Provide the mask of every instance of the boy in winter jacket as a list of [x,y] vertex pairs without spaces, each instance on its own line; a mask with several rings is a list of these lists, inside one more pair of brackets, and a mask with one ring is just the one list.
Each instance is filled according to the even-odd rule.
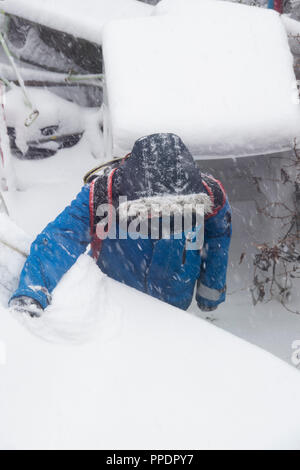
[[[220,303],[225,301],[226,289],[226,275],[231,234],[231,210],[224,190],[220,182],[210,176],[200,172],[192,156],[179,137],[173,134],[155,134],[140,139],[136,142],[130,156],[108,163],[87,175],[84,186],[76,198],[36,239],[21,274],[19,287],[10,300],[10,306],[20,312],[39,317],[51,301],[51,294],[63,276],[91,244],[91,252],[100,269],[110,277],[166,302],[185,310],[189,307],[193,298],[194,288],[197,282],[196,300],[200,309],[204,311],[215,310]],[[203,248],[187,249],[187,242],[196,236],[198,228],[193,214],[192,224],[188,231],[182,231],[180,237],[171,229],[169,237],[165,238],[161,226],[154,237],[150,231],[138,238],[129,236],[128,220],[124,226],[121,215],[125,212],[131,217],[142,207],[146,212],[147,228],[151,218],[149,210],[151,206],[158,207],[158,216],[160,223],[165,207],[177,210],[183,202],[194,204],[196,200],[204,209],[205,219]],[[113,230],[114,236],[105,237]]]

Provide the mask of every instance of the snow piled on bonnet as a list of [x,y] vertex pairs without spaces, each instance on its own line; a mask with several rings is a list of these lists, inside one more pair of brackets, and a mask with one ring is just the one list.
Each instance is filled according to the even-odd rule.
[[[84,114],[81,108],[76,104],[63,99],[46,90],[33,88],[28,88],[28,94],[33,104],[34,109],[38,109],[39,115],[30,127],[25,127],[25,123],[32,111],[25,103],[21,88],[14,85],[12,89],[5,94],[5,114],[8,127],[13,127],[16,132],[16,143],[20,150],[25,154],[28,149],[27,142],[37,140],[42,137],[40,130],[52,125],[57,125],[61,134],[73,134],[83,132],[84,128]],[[59,145],[53,142],[54,148]]]
[[[39,110],[39,116],[30,127],[25,127],[24,124],[31,112],[31,110],[24,101],[22,90],[18,87],[12,84],[12,89],[6,93],[4,98],[6,122],[8,126],[14,128],[16,133],[16,146],[25,154],[28,149],[28,143],[31,141],[37,141],[43,137],[41,130],[50,126],[57,126],[57,133],[59,136],[84,133],[84,138],[88,141],[90,150],[95,158],[102,159],[104,154],[103,143],[103,136],[100,130],[100,126],[103,120],[102,113],[102,109],[92,108],[83,108],[74,103],[59,97],[49,91],[30,87],[27,88],[28,95],[35,108]],[[51,148],[55,150],[59,147],[60,143],[54,140],[45,144],[40,143],[39,147]]]
[[[225,157],[263,154],[277,152],[291,148],[300,128],[300,111],[293,65],[293,59],[289,49],[286,32],[279,15],[274,11],[226,2],[213,1],[193,3],[183,1],[178,14],[167,14],[145,18],[113,21],[104,28],[104,57],[105,61],[108,105],[107,120],[111,137],[111,154],[120,156],[131,150],[134,141],[141,136],[157,132],[176,132],[198,157]],[[158,13],[167,10],[167,6],[172,4],[162,2],[157,8]],[[181,14],[184,7],[187,14]]]
[[1,7],[5,12],[19,16],[31,21],[80,37],[93,42],[101,44],[102,40],[102,29],[104,24],[112,19],[151,15],[153,7],[135,0],[49,0],[8,0],[1,1],[1,2]]

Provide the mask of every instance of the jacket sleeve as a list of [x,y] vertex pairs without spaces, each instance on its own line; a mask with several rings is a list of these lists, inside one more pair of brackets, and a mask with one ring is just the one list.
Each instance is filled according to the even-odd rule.
[[72,266],[81,254],[85,253],[87,246],[91,243],[90,226],[89,197],[90,190],[89,185],[85,185],[76,198],[57,218],[54,222],[50,223],[34,242],[31,247],[30,254],[25,264],[20,277],[19,287],[10,300],[22,296],[30,297],[39,302],[44,310],[51,301],[51,294],[63,276]]
[[200,276],[198,280],[196,298],[198,305],[206,307],[217,307],[220,303],[225,301],[226,293],[226,275],[227,271],[230,242],[232,232],[231,221],[231,209],[226,197],[225,204],[219,212],[205,221],[204,245],[202,255],[202,262]]

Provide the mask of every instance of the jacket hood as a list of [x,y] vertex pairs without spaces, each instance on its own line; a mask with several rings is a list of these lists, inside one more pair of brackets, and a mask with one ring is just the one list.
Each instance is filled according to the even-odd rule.
[[114,178],[114,194],[127,196],[128,200],[135,200],[152,197],[170,195],[184,195],[195,194],[204,192],[200,171],[197,167],[191,154],[180,138],[174,134],[164,134],[160,133],[144,137],[140,139],[135,143],[130,156],[119,168]]

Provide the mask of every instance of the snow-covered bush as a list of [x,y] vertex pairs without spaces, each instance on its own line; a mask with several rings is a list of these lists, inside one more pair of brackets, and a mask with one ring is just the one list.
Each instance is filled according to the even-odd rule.
[[290,185],[293,196],[288,202],[280,198],[271,201],[268,197],[268,185],[266,181],[262,181],[256,180],[258,191],[264,192],[268,202],[262,207],[257,207],[258,212],[264,215],[267,223],[272,219],[280,222],[281,226],[281,230],[271,243],[262,243],[257,246],[258,252],[254,258],[254,284],[252,290],[253,302],[255,306],[258,302],[268,301],[277,297],[286,309],[294,313],[300,314],[299,309],[293,310],[288,307],[288,302],[292,294],[292,290],[297,279],[300,279],[300,151],[295,140],[294,151],[290,158],[286,158],[280,170],[280,180],[272,181],[279,185]]

